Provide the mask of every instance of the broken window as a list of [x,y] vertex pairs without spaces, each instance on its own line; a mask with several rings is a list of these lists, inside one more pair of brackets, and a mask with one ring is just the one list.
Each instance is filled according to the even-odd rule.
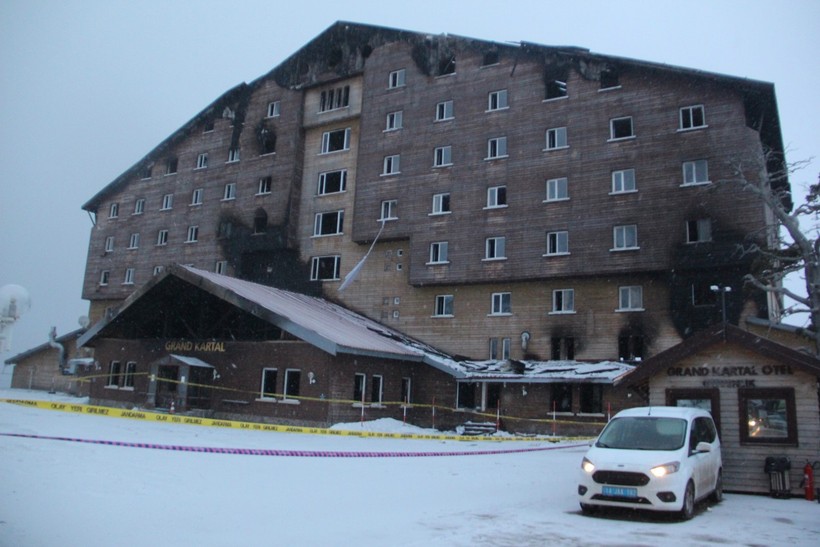
[[314,236],[320,236],[342,234],[343,225],[344,211],[340,209],[340,211],[321,213],[315,214]]
[[218,226],[217,235],[218,239],[223,239],[230,238],[232,234],[233,230],[233,222],[226,220],[221,220]]
[[552,360],[573,360],[575,357],[575,339],[572,337],[552,337],[551,342],[551,356]]
[[311,281],[337,280],[340,279],[340,255],[334,255],[332,256],[321,256],[312,258],[311,269]]
[[712,290],[712,285],[714,284],[702,281],[698,281],[691,285],[691,301],[693,306],[715,306],[717,303],[717,291]]
[[178,169],[178,158],[173,157],[166,160],[166,165],[165,174],[168,175],[176,174]]
[[320,93],[320,112],[324,112],[349,106],[349,97],[350,91],[349,84],[341,87],[325,90]]
[[600,76],[600,89],[604,89],[615,88],[620,86],[619,80],[619,76],[618,71],[612,68],[608,68],[601,71]]
[[438,70],[438,76],[446,75],[455,73],[456,65],[456,60],[454,55],[453,55],[440,59]]
[[482,66],[488,66],[500,63],[499,62],[499,52],[496,50],[485,52],[482,61]]
[[147,165],[142,168],[142,169],[140,173],[140,178],[143,179],[150,179],[152,175],[152,165]]
[[618,347],[619,359],[625,361],[633,361],[642,359],[644,355],[644,340],[643,336],[635,335],[621,335],[618,340]]
[[253,234],[262,234],[266,232],[268,220],[268,216],[265,210],[260,208],[255,211],[253,222]]
[[712,240],[711,227],[711,219],[704,219],[690,220],[686,222],[686,238],[687,243],[695,243],[708,242]]
[[622,117],[620,118],[615,118],[610,120],[610,140],[629,138],[634,136],[632,117]]

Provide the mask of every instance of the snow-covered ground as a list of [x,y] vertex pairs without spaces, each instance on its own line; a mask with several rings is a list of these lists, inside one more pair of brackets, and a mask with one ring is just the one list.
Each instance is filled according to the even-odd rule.
[[[693,521],[683,522],[628,512],[592,517],[580,515],[575,493],[577,472],[585,447],[574,443],[404,440],[230,430],[73,414],[0,403],[0,433],[199,447],[361,452],[444,452],[464,455],[385,457],[303,457],[195,453],[0,435],[0,546],[118,546],[171,545],[175,546],[294,545],[526,546],[531,545],[820,545],[820,504],[799,499],[781,500],[766,497],[727,494],[724,502],[714,507],[702,506]],[[16,390],[0,390],[0,398],[77,399]],[[382,431],[407,432],[410,426],[382,421],[372,425]],[[549,450],[475,455],[475,452],[542,449]]]

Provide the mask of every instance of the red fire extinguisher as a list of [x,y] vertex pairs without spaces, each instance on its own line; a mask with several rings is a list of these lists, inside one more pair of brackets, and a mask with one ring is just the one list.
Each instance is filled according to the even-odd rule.
[[814,501],[815,497],[814,470],[812,463],[807,461],[806,465],[804,467],[804,475],[803,480],[805,491],[805,496],[806,500],[810,501]]

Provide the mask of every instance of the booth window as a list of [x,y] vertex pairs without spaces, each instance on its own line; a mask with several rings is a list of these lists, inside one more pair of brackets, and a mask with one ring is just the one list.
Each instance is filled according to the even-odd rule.
[[794,388],[740,388],[738,392],[740,419],[740,439],[742,444],[767,444],[798,445]]
[[719,432],[721,430],[720,421],[720,394],[718,388],[706,388],[694,389],[666,389],[666,405],[671,406],[697,408],[709,411]]

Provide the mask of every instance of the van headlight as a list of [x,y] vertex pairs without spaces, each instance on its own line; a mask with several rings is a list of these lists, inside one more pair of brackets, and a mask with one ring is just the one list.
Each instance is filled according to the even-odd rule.
[[584,457],[582,461],[582,465],[581,466],[584,471],[588,473],[592,473],[595,469],[595,466],[588,458]]
[[680,468],[680,462],[676,461],[651,468],[650,471],[653,476],[657,478],[660,478],[673,473],[677,472]]

